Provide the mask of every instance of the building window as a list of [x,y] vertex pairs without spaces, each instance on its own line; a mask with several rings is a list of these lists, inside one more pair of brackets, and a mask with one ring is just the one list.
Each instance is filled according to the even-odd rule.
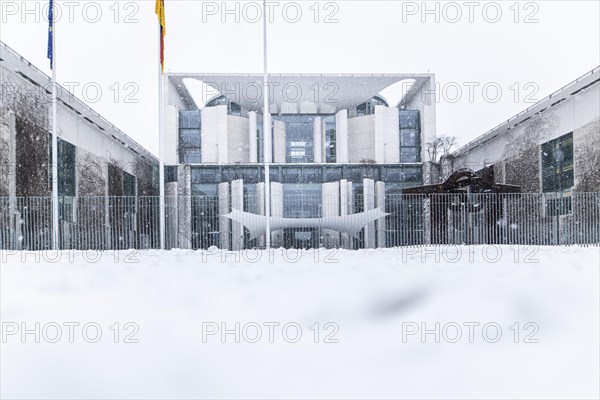
[[212,107],[222,105],[227,105],[227,114],[229,115],[242,116],[242,110],[241,105],[230,100],[224,95],[221,95],[213,99],[208,102],[205,107]]
[[388,103],[382,98],[378,96],[375,96],[366,102],[361,104],[356,107],[356,115],[359,116],[370,115],[375,113],[375,107],[379,105],[388,107]]
[[126,196],[130,196],[132,197],[136,195],[136,177],[124,171],[123,174],[123,195]]
[[542,192],[562,192],[570,190],[574,184],[573,161],[573,136],[572,132],[553,140],[542,144],[541,149],[542,175]]
[[57,166],[58,172],[58,192],[59,196],[76,196],[76,189],[75,185],[76,179],[75,161],[76,153],[75,146],[70,143],[59,138],[58,138],[58,162]]
[[165,184],[175,182],[179,181],[178,180],[177,173],[178,167],[176,166],[165,166],[164,169],[164,178]]
[[325,136],[325,144],[326,148],[325,153],[326,158],[325,161],[327,163],[336,163],[337,158],[336,155],[336,121],[335,116],[324,116],[323,118],[325,130],[324,134]]
[[400,139],[400,162],[405,163],[416,163],[421,162],[421,140],[420,117],[420,112],[417,110],[399,110],[399,117]]
[[194,110],[192,111],[180,111],[179,118],[179,162],[185,164],[194,164],[201,163],[201,119],[199,110]]

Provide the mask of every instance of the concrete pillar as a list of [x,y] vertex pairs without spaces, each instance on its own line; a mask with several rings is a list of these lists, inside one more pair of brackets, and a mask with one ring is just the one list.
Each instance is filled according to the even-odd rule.
[[336,147],[337,163],[349,163],[348,152],[348,115],[347,110],[344,109],[336,113]]
[[187,164],[178,166],[177,205],[177,248],[186,249],[192,249],[192,226],[191,222],[192,218],[191,203],[191,166]]
[[383,106],[375,106],[375,118],[374,141],[374,159],[376,163],[380,164],[384,163],[385,135],[386,115],[387,107]]
[[399,109],[396,107],[391,107],[385,109],[384,140],[384,163],[400,163],[400,140],[399,117]]
[[177,240],[178,242],[178,195],[178,182],[170,182],[165,185],[165,249],[168,250],[178,247]]
[[[322,217],[334,217],[340,215],[340,182],[329,182],[322,184]],[[326,229],[322,229],[321,233],[322,239],[322,244],[327,248],[336,248],[340,246],[340,233],[337,231]]]
[[426,245],[432,244],[432,232],[431,209],[431,201],[429,197],[425,197],[427,198],[423,198],[422,207],[422,211],[423,215],[422,219],[423,223],[423,244],[428,244]]
[[315,117],[313,124],[313,163],[320,163],[324,162],[322,156],[323,151],[322,150],[322,117]]
[[421,92],[416,95],[421,97],[422,106],[421,119],[421,143],[422,149],[421,160],[427,160],[428,158],[426,143],[432,142],[436,136],[436,107],[437,99],[435,75],[431,74],[429,79],[422,85],[420,91]]
[[[346,179],[341,179],[339,185],[339,191],[340,215],[345,216],[349,214],[348,211],[349,206],[348,201],[348,194],[347,185],[348,183]],[[350,237],[348,233],[342,232],[341,235],[341,247],[345,249],[350,249]]]
[[[375,200],[375,193],[374,180],[366,178],[363,181],[363,197],[364,211],[370,210],[374,208]],[[364,238],[364,248],[375,248],[376,243],[375,230],[375,223],[370,223],[365,226],[363,240]]]
[[327,163],[327,141],[326,128],[326,124],[324,120],[322,118],[321,125],[321,158],[323,163]]
[[[386,238],[386,218],[384,217],[376,220],[376,227],[377,247],[382,248],[387,247]],[[385,182],[379,181],[375,183],[375,207],[385,210]]]
[[[260,182],[256,184],[257,202],[257,214],[261,215],[265,215],[265,182]],[[258,239],[257,243],[260,248],[265,247],[265,235],[261,235]]]
[[[355,213],[354,196],[353,188],[353,184],[350,180],[346,184],[346,190],[345,188],[346,193],[347,203],[347,211],[349,215],[353,214]],[[354,247],[354,237],[349,235],[349,249],[353,249]]]
[[[235,180],[231,182],[231,208],[237,210],[244,210],[243,204],[244,200],[243,193],[243,180]],[[232,222],[232,250],[237,251],[242,250],[244,246],[244,227],[242,223],[236,222]]]
[[249,163],[258,163],[257,134],[257,114],[255,111],[251,111],[248,113],[249,123],[249,130],[248,134],[249,140]]
[[430,161],[428,161],[423,163],[423,178],[422,176],[423,184],[426,185],[440,183],[440,165]]
[[179,163],[178,151],[179,125],[179,111],[178,106],[166,104],[164,111],[164,159],[166,165],[175,165]]
[[[283,209],[284,211],[283,196],[283,185],[278,182],[271,182],[271,217],[284,217]],[[271,242],[273,248],[282,247],[283,245],[283,239],[284,233],[283,230],[271,231]]]
[[218,164],[224,164],[228,163],[229,159],[229,152],[228,121],[227,106],[225,105],[215,107],[218,111],[217,127],[218,157]]
[[453,156],[451,155],[443,155],[440,159],[440,167],[441,173],[440,171],[442,181],[443,181],[447,180],[450,175],[454,172],[453,169]]
[[229,182],[225,182],[218,185],[219,211],[219,228],[220,244],[220,248],[225,250],[229,250],[230,244],[230,219],[224,216],[229,213],[230,209]]
[[286,159],[286,129],[284,121],[275,120],[273,121],[274,127],[273,139],[274,161],[276,163],[285,163]]

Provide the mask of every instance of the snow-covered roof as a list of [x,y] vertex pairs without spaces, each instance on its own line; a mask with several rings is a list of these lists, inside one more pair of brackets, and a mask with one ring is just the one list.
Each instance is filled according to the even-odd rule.
[[[108,137],[116,141],[121,145],[127,148],[150,162],[157,163],[158,158],[107,120],[98,113],[88,106],[65,88],[61,86],[58,92],[59,104],[74,113],[81,119],[85,120]],[[51,88],[51,78],[0,40],[0,63],[9,70],[12,71],[43,91],[48,92]]]
[[583,91],[600,82],[600,66],[599,66],[561,88],[545,98],[523,111],[514,116],[463,146],[452,153],[456,157],[466,153],[503,134],[507,133],[511,130],[528,121],[533,117],[549,110]]

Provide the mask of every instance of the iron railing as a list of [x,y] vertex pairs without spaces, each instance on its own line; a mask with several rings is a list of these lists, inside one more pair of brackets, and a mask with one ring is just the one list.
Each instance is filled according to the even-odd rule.
[[[564,195],[554,193],[494,194],[449,194],[419,195],[347,193],[328,195],[285,193],[271,196],[271,216],[280,222],[271,233],[272,245],[277,247],[300,248],[340,247],[348,249],[407,246],[491,244],[540,245],[600,245],[600,193],[576,193]],[[160,247],[159,232],[159,197],[60,197],[59,202],[59,244],[61,249],[109,250],[114,249],[156,249]],[[212,246],[233,250],[264,247],[265,234],[253,235],[252,229],[259,229],[264,213],[264,199],[257,195],[229,195],[224,197],[212,196],[165,197],[165,248],[207,249]],[[0,250],[50,250],[52,243],[52,202],[50,197],[2,198],[0,202]],[[231,218],[232,209],[242,211],[236,218]],[[365,212],[378,208],[381,214]]]

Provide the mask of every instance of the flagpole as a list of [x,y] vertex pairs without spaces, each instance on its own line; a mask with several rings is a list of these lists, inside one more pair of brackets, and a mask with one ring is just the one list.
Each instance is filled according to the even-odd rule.
[[160,249],[165,250],[165,195],[164,172],[164,114],[163,91],[163,69],[161,57],[162,45],[162,34],[160,21],[159,20],[158,29],[158,38],[159,42],[158,49],[158,85],[159,111],[159,203]]
[[271,215],[270,180],[271,146],[271,117],[269,107],[269,100],[267,59],[267,15],[266,0],[263,0],[263,58],[264,68],[263,85],[264,83],[263,92],[263,156],[265,180],[265,212],[266,220],[265,247],[268,251],[271,245],[270,218]]
[[58,194],[58,170],[57,166],[58,160],[58,144],[57,135],[58,131],[57,110],[57,106],[58,88],[56,76],[57,67],[56,46],[56,22],[53,12],[52,17],[51,33],[52,59],[51,61],[52,73],[52,156],[51,168],[52,172],[52,234],[53,240],[52,242],[54,250],[59,250],[59,217]]

